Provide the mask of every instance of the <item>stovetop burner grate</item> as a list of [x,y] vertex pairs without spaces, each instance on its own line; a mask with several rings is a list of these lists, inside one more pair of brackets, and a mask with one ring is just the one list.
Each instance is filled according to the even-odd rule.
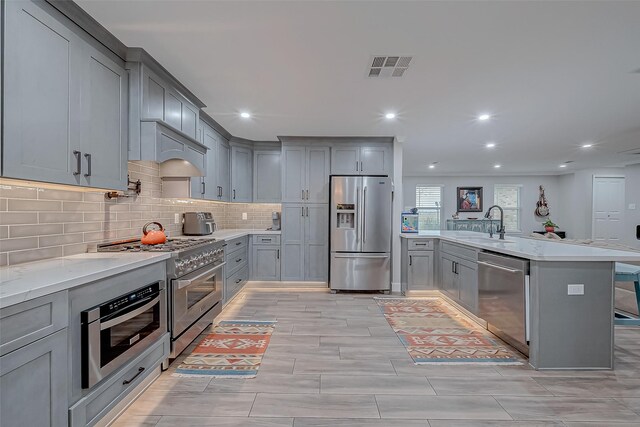
[[148,245],[142,244],[140,240],[134,240],[110,243],[98,245],[97,250],[99,252],[170,252],[179,251],[194,247],[212,243],[216,241],[216,239],[199,239],[186,238],[182,239],[168,239],[164,244]]

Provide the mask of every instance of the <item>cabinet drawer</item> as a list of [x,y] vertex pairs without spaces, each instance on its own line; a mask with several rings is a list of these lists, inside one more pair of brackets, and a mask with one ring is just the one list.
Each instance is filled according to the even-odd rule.
[[459,245],[446,242],[441,242],[441,251],[449,254],[475,262],[477,261],[477,256],[478,250],[471,248]]
[[67,290],[53,294],[48,295],[25,302],[0,309],[0,355],[6,354],[66,327],[68,323],[68,295]]
[[237,272],[241,268],[248,265],[248,249],[246,246],[241,249],[231,253],[226,256],[226,277],[229,277]]
[[238,291],[240,291],[249,278],[249,270],[248,266],[243,267],[233,275],[227,278],[225,284],[226,291],[225,296],[227,302],[233,298]]
[[280,245],[280,235],[253,235],[252,238],[252,243],[255,245]]
[[153,372],[156,367],[169,356],[169,334],[165,334],[162,339],[143,352],[141,355],[102,384],[75,404],[69,410],[71,427],[93,425],[105,415],[133,389],[149,375]]
[[250,236],[245,236],[233,239],[227,241],[226,244],[227,245],[225,249],[227,255],[239,250],[247,246],[248,246],[248,237]]
[[421,250],[433,250],[434,248],[434,242],[433,240],[421,239],[409,239],[408,244],[408,250],[412,251]]

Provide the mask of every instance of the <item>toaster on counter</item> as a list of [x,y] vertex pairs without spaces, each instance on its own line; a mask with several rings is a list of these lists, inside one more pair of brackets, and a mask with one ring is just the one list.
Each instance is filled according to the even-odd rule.
[[183,214],[183,235],[210,235],[217,229],[211,212],[187,212]]

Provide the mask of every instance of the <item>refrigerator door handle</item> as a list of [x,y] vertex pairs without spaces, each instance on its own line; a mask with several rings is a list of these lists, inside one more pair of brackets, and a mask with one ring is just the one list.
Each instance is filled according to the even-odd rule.
[[360,188],[356,187],[356,205],[355,220],[354,218],[355,223],[356,237],[356,241],[360,241]]
[[363,205],[362,222],[362,242],[365,243],[366,241],[366,200],[367,188],[368,187],[364,186],[363,191],[363,200],[362,207]]

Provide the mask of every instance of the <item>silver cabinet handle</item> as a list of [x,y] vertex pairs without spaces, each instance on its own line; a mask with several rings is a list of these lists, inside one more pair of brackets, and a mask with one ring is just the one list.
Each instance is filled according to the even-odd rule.
[[304,217],[304,207],[301,207],[301,216]]
[[235,201],[236,197],[236,191],[234,188],[233,193],[233,198]]
[[523,271],[522,270],[512,269],[498,265],[482,261],[477,261],[477,264],[492,268],[498,269],[503,271],[515,274],[518,273],[522,273]]
[[280,249],[277,249],[277,259],[280,259]]
[[304,200],[305,193],[303,188],[301,191],[301,200]]
[[414,243],[415,246],[425,246],[428,244],[426,243]]
[[339,255],[331,255],[335,258],[357,258],[378,259],[386,259],[390,258],[389,255],[367,255],[357,254],[353,255],[341,254]]
[[358,168],[359,162],[357,161],[355,162],[356,166],[356,171],[360,170]]
[[310,208],[306,207],[306,216],[309,217],[309,209]]
[[205,183],[204,180],[201,184],[201,194],[205,194]]
[[91,154],[87,153],[85,153],[84,156],[87,160],[87,173],[83,175],[86,177],[90,177],[92,173],[91,170],[91,161],[92,157]]
[[362,225],[362,242],[365,243],[366,241],[366,198],[367,188],[366,185],[363,189],[363,204]]
[[237,263],[241,262],[242,260],[242,258],[238,258],[234,261]]
[[360,161],[360,171],[363,171],[363,163],[364,162]]
[[412,264],[412,255],[409,255],[409,266],[413,265]]
[[309,200],[309,191],[307,188],[306,193],[306,200]]
[[76,158],[76,171],[73,172],[73,175],[80,175],[81,171],[81,152],[76,150],[74,150],[73,153]]

